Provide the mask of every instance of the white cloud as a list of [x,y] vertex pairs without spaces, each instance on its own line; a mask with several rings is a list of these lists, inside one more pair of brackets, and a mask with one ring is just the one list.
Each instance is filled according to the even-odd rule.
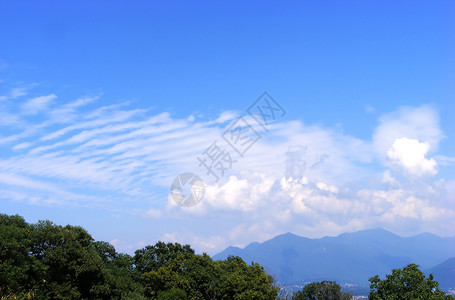
[[370,113],[370,114],[375,112],[375,108],[374,107],[370,105],[366,105],[364,108],[365,112]]
[[18,144],[13,147],[14,150],[20,150],[28,148],[32,146],[32,143],[28,142],[23,142]]
[[12,200],[24,202],[35,205],[42,206],[74,206],[83,205],[89,207],[99,207],[99,204],[103,202],[107,203],[106,199],[99,198],[95,196],[74,193],[53,183],[42,180],[33,179],[28,177],[15,174],[10,172],[8,173],[4,173],[0,172],[0,199],[5,200]]
[[433,175],[437,175],[437,162],[433,159],[427,159],[426,156],[430,148],[430,143],[422,143],[415,139],[403,138],[397,138],[392,146],[387,152],[387,156],[392,165],[400,168],[411,174],[411,175],[420,176],[428,174]]
[[420,141],[429,143],[431,147],[432,151],[436,151],[439,143],[444,137],[444,135],[439,126],[439,119],[437,111],[430,106],[421,106],[419,107],[404,107],[391,113],[385,115],[380,118],[380,122],[373,135],[373,144],[377,153],[381,158],[385,158],[388,150],[392,145],[396,139],[405,137],[411,139],[415,139]]
[[220,123],[220,124],[224,123],[228,121],[231,121],[238,117],[238,113],[237,113],[233,111],[225,111],[223,112],[222,112],[218,118],[218,119],[215,120],[215,123]]
[[56,188],[52,185],[51,184],[38,181],[30,179],[30,178],[17,175],[9,173],[0,173],[0,183],[11,185],[19,186],[23,188],[27,188],[41,190],[56,191]]
[[22,87],[17,87],[19,88],[13,88],[9,91],[7,95],[3,96],[0,96],[0,101],[4,101],[10,99],[14,99],[27,95],[27,89]]
[[[219,240],[218,251],[229,245],[239,245],[243,246],[252,241],[262,241],[277,234],[290,231],[301,235],[317,237],[373,227],[395,228],[401,228],[403,234],[413,234],[421,230],[438,232],[446,228],[448,223],[454,225],[452,218],[455,212],[452,205],[446,208],[443,200],[439,199],[441,191],[435,186],[424,193],[405,184],[398,185],[394,177],[392,187],[385,189],[374,188],[350,191],[344,187],[338,187],[321,182],[310,180],[306,177],[298,178],[275,177],[269,174],[243,173],[238,177],[232,177],[223,185],[209,186],[205,199],[200,203],[202,216],[222,216],[226,213],[236,211],[241,224],[233,224],[229,236],[224,232],[225,241]],[[382,183],[382,177],[379,177],[378,185]],[[389,181],[391,174],[385,174]]]
[[[14,113],[5,109],[3,113],[31,128],[9,133],[2,131],[0,165],[0,198],[32,203],[34,205],[94,205],[101,208],[132,213],[164,223],[179,220],[193,227],[190,232],[202,232],[197,235],[178,229],[170,233],[157,230],[156,237],[189,243],[200,249],[215,252],[229,245],[244,245],[255,240],[261,241],[287,231],[314,237],[373,227],[417,228],[455,233],[448,225],[453,225],[453,187],[444,191],[449,184],[423,175],[436,175],[438,165],[435,160],[428,157],[443,137],[436,111],[430,107],[404,108],[381,117],[371,141],[359,139],[331,128],[307,125],[298,120],[285,120],[270,126],[268,132],[260,131],[262,138],[243,157],[239,157],[221,137],[229,122],[239,116],[234,112],[225,112],[208,120],[193,116],[177,118],[166,112],[154,114],[145,109],[133,109],[123,104],[104,106],[91,109],[86,106],[98,97],[85,97],[66,104],[55,104],[46,111],[43,122],[37,123],[32,116]],[[192,172],[201,176],[207,185],[205,198],[198,206],[188,209],[177,206],[167,195],[170,184],[175,176],[184,172]],[[215,141],[238,160],[219,182],[215,183],[195,158]],[[48,100],[42,99],[28,104],[29,108],[45,109],[53,99],[50,94]],[[403,180],[396,169],[419,178],[419,187]],[[115,243],[126,249],[146,242],[122,242],[120,236]],[[451,158],[433,155],[438,162],[445,160],[450,166]],[[393,169],[384,170],[384,162]]]
[[22,105],[22,109],[25,115],[35,115],[47,109],[48,105],[54,100],[58,97],[54,94],[49,94],[51,95],[42,96],[33,98]]
[[237,210],[244,211],[250,211],[255,209],[259,206],[266,205],[265,200],[274,182],[273,178],[265,176],[264,174],[254,173],[249,177],[250,181],[246,178],[240,179],[236,176],[231,176],[227,182],[220,186],[216,184],[207,186],[204,200],[206,204],[217,209]]
[[151,218],[156,219],[161,217],[161,211],[156,209],[150,208],[143,214],[143,217],[147,218]]
[[449,166],[455,166],[455,156],[451,156],[437,155],[436,154],[435,159],[440,165]]
[[10,93],[9,97],[13,99],[19,98],[19,97],[27,95],[26,88],[13,88],[10,92]]
[[77,109],[78,109],[95,101],[100,97],[96,96],[90,96],[92,97],[86,96],[88,97],[83,97],[71,102],[55,108],[49,111],[48,114],[50,118],[47,123],[49,124],[62,123],[67,123],[72,121],[78,117],[77,113]]
[[391,170],[387,170],[383,172],[382,177],[382,183],[388,184],[392,186],[396,186],[400,184],[399,183],[397,179],[393,177],[393,176],[390,171]]
[[[17,116],[8,112],[0,110],[0,126],[9,126],[16,125],[20,124],[20,118]],[[1,144],[1,139],[0,142]],[[1,110],[1,106],[0,108]]]

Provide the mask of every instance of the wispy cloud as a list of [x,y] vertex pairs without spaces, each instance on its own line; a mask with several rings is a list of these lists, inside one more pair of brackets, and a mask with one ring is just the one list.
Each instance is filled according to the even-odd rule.
[[0,96],[0,101],[4,101],[8,99],[14,99],[27,95],[27,88],[23,87],[15,87],[17,88],[13,88],[5,95]]
[[24,114],[29,115],[35,115],[47,109],[50,103],[58,97],[54,94],[32,98],[25,103],[21,107]]
[[[30,99],[26,104],[15,103],[12,98],[4,100],[2,113],[10,119],[27,126],[13,127],[11,123],[0,123],[4,129],[0,137],[0,198],[30,203],[34,205],[85,205],[102,209],[133,212],[139,216],[162,221],[169,218],[197,218],[215,216],[222,230],[200,234],[187,234],[187,240],[206,250],[216,251],[229,244],[239,245],[260,238],[268,238],[285,230],[308,235],[335,234],[348,230],[356,230],[373,226],[391,227],[396,226],[411,231],[419,228],[436,231],[453,222],[454,204],[446,200],[455,189],[450,189],[444,194],[447,185],[437,177],[436,163],[432,156],[444,134],[439,127],[437,111],[428,106],[403,108],[380,117],[378,126],[372,134],[371,140],[359,139],[334,129],[305,124],[298,120],[287,120],[271,125],[268,132],[261,131],[261,139],[241,158],[221,137],[226,127],[240,115],[236,112],[225,112],[204,120],[193,115],[177,118],[166,112],[154,113],[145,109],[137,109],[124,103],[104,106],[95,104],[99,96],[81,98],[65,103],[57,103],[55,94]],[[204,200],[196,207],[185,209],[178,206],[168,197],[169,185],[175,176],[184,172],[192,172],[201,176],[207,185]],[[196,160],[215,140],[225,151],[230,151],[235,162],[220,181],[216,182]],[[404,178],[396,167],[417,172],[424,171],[427,177]],[[450,166],[453,159],[439,155],[434,158]],[[183,232],[169,232],[162,237],[183,237]],[[43,116],[37,119],[35,113],[41,111]],[[396,141],[411,141],[403,146]],[[409,161],[409,155],[413,153],[416,159]]]

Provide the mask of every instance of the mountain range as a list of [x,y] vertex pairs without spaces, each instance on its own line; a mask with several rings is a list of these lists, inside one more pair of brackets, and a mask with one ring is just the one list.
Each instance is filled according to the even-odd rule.
[[431,268],[427,270],[426,271],[427,274],[433,274],[435,278],[435,280],[439,282],[440,286],[440,288],[444,290],[448,290],[450,289],[454,290],[455,286],[455,257],[453,257],[436,266]]
[[441,283],[441,287],[446,289],[455,287],[455,237],[441,237],[428,233],[424,233],[410,237],[402,237],[383,229],[372,229],[351,233],[345,233],[335,237],[327,237],[311,239],[303,237],[290,233],[283,234],[261,243],[253,242],[244,248],[232,247],[227,248],[213,257],[216,260],[224,259],[230,255],[239,256],[248,263],[255,262],[261,264],[279,283],[287,285],[303,284],[307,282],[326,280],[332,280],[342,283],[348,283],[366,286],[370,277],[378,275],[384,278],[385,274],[390,274],[392,268],[401,268],[410,263],[417,263],[425,273],[432,272]]

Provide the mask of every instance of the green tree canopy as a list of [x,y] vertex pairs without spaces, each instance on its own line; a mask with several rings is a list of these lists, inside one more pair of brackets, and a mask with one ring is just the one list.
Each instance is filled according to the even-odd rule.
[[135,252],[134,263],[137,269],[141,274],[152,271],[156,270],[167,262],[172,260],[176,258],[179,254],[183,255],[187,257],[194,255],[194,250],[188,245],[182,245],[178,243],[169,243],[159,242],[154,245],[150,245]]
[[[0,297],[10,298],[61,299],[115,299],[114,286],[119,284],[110,277],[119,278],[115,275],[109,276],[111,271],[107,267],[108,255],[101,255],[101,251],[88,232],[77,226],[60,226],[48,221],[40,221],[35,224],[29,224],[21,217],[0,214]],[[123,256],[116,255],[107,245],[103,244],[118,261],[124,260]],[[126,264],[132,265],[132,260],[126,263],[121,264],[120,270]],[[117,291],[121,290],[117,285]]]
[[136,251],[134,258],[127,254],[117,253],[114,247],[107,242],[95,241],[87,231],[77,226],[60,226],[48,221],[40,221],[34,224],[28,224],[21,216],[9,216],[0,214],[0,299],[159,299],[275,299],[278,289],[260,265],[256,264],[247,265],[240,257],[231,257],[223,261],[213,261],[207,254],[197,255],[189,245],[159,242]]
[[29,254],[31,242],[31,228],[21,216],[9,216],[0,214],[0,297],[5,295],[16,294],[21,294],[26,290],[31,290],[36,283],[37,278],[36,274],[40,268]]
[[240,257],[234,256],[229,256],[226,260],[217,262],[221,267],[222,281],[221,291],[222,297],[219,299],[275,299],[279,289],[273,285],[273,278],[266,273],[263,267],[256,263],[249,265],[244,262]]
[[419,270],[419,266],[415,264],[410,264],[402,269],[393,269],[391,275],[386,275],[386,279],[382,280],[377,275],[369,279],[370,283],[370,290],[369,299],[454,299],[454,297],[446,294],[438,288],[438,282],[432,279],[434,275],[430,274],[427,279],[424,274]]
[[302,290],[295,293],[292,298],[294,300],[345,300],[352,299],[352,296],[349,294],[341,291],[341,286],[335,282],[331,281],[324,281],[320,282],[314,282],[309,284],[305,286]]
[[187,251],[181,252],[179,247],[177,247],[178,255],[167,255],[167,257],[172,257],[155,269],[141,274],[141,278],[145,291],[145,296],[160,299],[166,299],[172,295],[178,299],[275,299],[279,288],[273,286],[271,280],[262,267],[257,264],[247,265],[240,257],[230,257],[224,261],[214,261],[205,253],[201,255],[191,254],[191,251]]

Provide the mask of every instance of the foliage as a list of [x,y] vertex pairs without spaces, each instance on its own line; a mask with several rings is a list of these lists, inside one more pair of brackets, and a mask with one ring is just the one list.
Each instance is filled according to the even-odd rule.
[[148,253],[160,252],[153,247],[172,249],[176,250],[172,258],[163,260],[154,255],[148,256],[154,261],[148,262],[143,259],[144,252],[140,250],[136,252],[135,261],[141,260],[146,266],[155,265],[157,268],[141,274],[141,279],[145,288],[145,295],[152,298],[159,298],[168,297],[169,293],[185,299],[275,299],[278,291],[262,267],[257,264],[247,265],[240,257],[230,257],[224,261],[213,261],[207,254],[197,255],[184,246],[177,247],[171,244],[163,245],[148,246]]
[[[274,286],[273,279],[258,263],[247,264],[239,257],[232,256],[223,261],[213,261],[207,254],[197,255],[189,245],[159,242],[136,251],[133,257],[127,254],[118,253],[112,245],[106,242],[95,241],[87,231],[77,226],[60,226],[48,221],[40,221],[34,224],[29,224],[20,216],[9,216],[0,214],[0,299],[174,299],[232,299],[236,300],[249,299],[277,299],[278,288]],[[431,274],[427,279],[415,264],[411,264],[404,268],[392,270],[392,274],[382,280],[377,276],[370,278],[370,299],[454,299],[440,291]],[[307,285],[300,291],[294,294],[293,299],[351,299],[351,295],[341,292],[341,287],[334,282],[324,281]]]
[[169,261],[174,260],[180,253],[186,257],[194,255],[194,250],[188,245],[183,245],[176,243],[168,243],[158,242],[157,244],[148,246],[142,249],[136,251],[134,258],[134,262],[138,271],[141,273],[149,272],[155,270],[159,268]]
[[273,281],[272,277],[267,275],[264,270],[263,267],[258,264],[247,265],[240,257],[229,256],[225,261],[219,261],[221,268],[222,275],[225,279],[223,280],[224,284],[221,290],[223,297],[219,299],[275,299],[278,293],[278,288],[273,286]]
[[0,213],[0,297],[6,297],[16,295],[22,298],[33,294],[33,288],[37,281],[36,274],[41,266],[35,262],[29,254],[29,246],[31,243],[31,230],[29,226],[21,216],[7,216]]
[[438,287],[438,282],[433,280],[433,276],[431,273],[428,278],[420,271],[418,265],[414,264],[410,264],[402,269],[393,269],[391,274],[386,276],[386,279],[382,280],[377,275],[369,279],[370,283],[370,290],[369,299],[454,299],[454,297],[450,295],[446,295]]
[[207,254],[197,255],[189,245],[159,242],[136,251],[134,258],[127,254],[117,253],[114,247],[107,242],[95,241],[86,230],[77,226],[60,226],[48,221],[40,221],[35,224],[28,224],[21,216],[9,216],[0,214],[0,299],[275,299],[278,290],[262,267],[257,264],[248,265],[238,257],[231,257],[224,261],[213,261]]
[[341,286],[332,281],[323,281],[321,282],[314,282],[309,284],[305,286],[302,290],[295,293],[292,298],[294,300],[345,300],[352,299],[352,296],[349,294],[341,291]]

